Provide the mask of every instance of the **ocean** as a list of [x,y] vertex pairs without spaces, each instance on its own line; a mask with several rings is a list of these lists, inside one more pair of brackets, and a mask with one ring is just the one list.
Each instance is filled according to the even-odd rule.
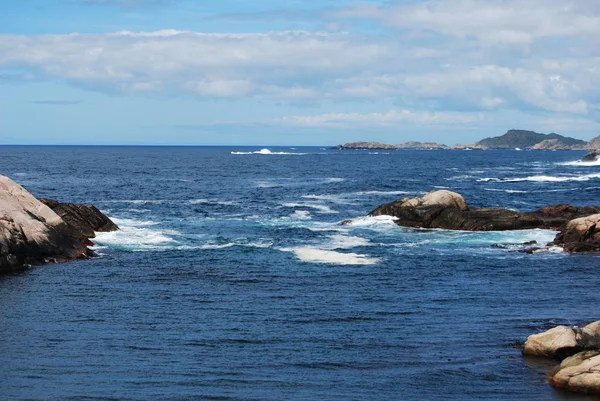
[[[600,163],[577,163],[585,151],[445,151],[411,150],[387,151],[337,151],[316,147],[33,147],[0,146],[0,170],[39,197],[96,205],[121,227],[121,231],[97,235],[97,259],[42,267],[0,277],[0,399],[7,400],[586,400],[591,398],[554,391],[544,380],[552,362],[522,357],[517,344],[528,336],[560,324],[579,324],[600,319],[599,254],[564,254],[553,248],[537,254],[522,254],[519,244],[534,240],[544,245],[557,234],[549,230],[470,232],[400,228],[388,217],[366,217],[378,205],[440,188],[460,192],[471,207],[500,207],[529,211],[551,204],[600,205]],[[345,219],[355,219],[352,225],[339,225]]]

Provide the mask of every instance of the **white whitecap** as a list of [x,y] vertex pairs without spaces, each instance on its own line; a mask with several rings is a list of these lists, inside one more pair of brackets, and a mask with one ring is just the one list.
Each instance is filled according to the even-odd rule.
[[329,236],[329,242],[323,245],[326,249],[348,249],[356,247],[372,245],[369,240],[361,237],[345,235],[336,234]]
[[319,249],[306,246],[304,247],[282,248],[281,251],[294,253],[298,259],[304,262],[329,264],[346,265],[371,265],[380,262],[380,258],[372,258],[365,255],[353,253],[345,253],[328,250]]
[[600,158],[597,159],[593,161],[584,161],[580,160],[567,162],[557,163],[558,165],[571,166],[600,166]]
[[282,203],[281,205],[282,207],[297,208],[309,208],[314,209],[318,211],[318,213],[329,214],[335,214],[340,213],[332,209],[328,206],[316,203],[312,203],[307,202],[303,203]]
[[261,155],[306,155],[306,153],[283,152],[274,152],[267,148],[264,148],[257,151],[245,152],[237,152],[235,151],[229,152],[233,155],[254,155],[252,154]]
[[142,221],[130,219],[121,219],[114,218],[112,219],[121,229],[117,231],[97,233],[94,242],[101,247],[105,247],[121,249],[133,251],[141,251],[164,250],[169,249],[179,243],[171,236],[180,234],[177,231],[154,228],[158,223],[150,221]]
[[204,204],[225,205],[236,205],[237,203],[238,202],[230,201],[223,201],[210,199],[206,199],[202,198],[204,199],[197,199],[189,200],[188,203],[193,205]]
[[343,182],[346,180],[343,178],[326,178],[326,182],[329,183],[334,183]]
[[398,227],[395,223],[398,219],[397,217],[386,215],[382,215],[378,216],[367,216],[355,218],[348,221],[345,226],[365,228],[394,227]]
[[304,220],[308,220],[312,219],[311,215],[309,211],[299,210],[297,210],[292,214],[288,217],[292,219]]
[[506,178],[481,178],[477,181],[484,182],[575,182],[588,181],[592,179],[596,179],[600,178],[600,172],[595,174],[591,174],[575,176],[547,176],[543,175],[535,176],[522,177]]

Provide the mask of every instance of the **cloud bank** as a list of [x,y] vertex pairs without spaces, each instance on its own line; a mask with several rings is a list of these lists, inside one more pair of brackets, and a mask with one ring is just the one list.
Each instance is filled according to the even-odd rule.
[[[154,96],[183,95],[206,99],[255,99],[267,101],[354,102],[385,101],[399,106],[399,110],[421,110],[418,118],[396,111],[369,116],[324,114],[307,121],[290,117],[286,123],[312,125],[335,125],[337,120],[410,121],[434,121],[437,115],[446,119],[461,111],[469,120],[481,112],[504,109],[549,112],[580,116],[596,116],[600,108],[600,43],[596,39],[600,33],[600,3],[590,1],[526,0],[440,0],[424,2],[413,1],[389,4],[365,4],[322,12],[323,22],[347,27],[349,32],[334,33],[328,32],[284,31],[257,33],[210,33],[169,30],[96,34],[40,35],[0,35],[0,71],[18,71],[30,81],[63,81],[76,86],[104,92]],[[379,24],[381,31],[368,34],[351,26],[362,21]],[[93,0],[99,4],[142,4],[136,0]],[[154,0],[147,3],[166,3]]]

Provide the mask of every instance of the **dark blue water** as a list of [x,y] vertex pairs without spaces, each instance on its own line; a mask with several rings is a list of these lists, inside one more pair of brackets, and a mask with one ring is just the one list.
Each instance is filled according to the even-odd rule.
[[[392,400],[513,400],[586,399],[553,391],[544,381],[550,364],[522,357],[511,343],[558,324],[575,324],[599,319],[599,255],[548,252],[530,255],[494,245],[518,244],[528,240],[551,241],[555,232],[538,230],[492,233],[472,233],[398,228],[390,219],[363,217],[381,203],[443,187],[462,193],[470,205],[504,207],[527,211],[553,203],[600,204],[600,166],[565,163],[579,159],[585,152],[469,151],[334,151],[317,148],[271,148],[272,154],[252,148],[0,147],[0,173],[12,177],[37,196],[95,204],[118,222],[122,231],[98,235],[98,259],[61,265],[50,265],[0,278],[0,399],[21,400],[63,399],[166,400],[207,399]],[[357,218],[352,226],[339,226],[340,220]]]

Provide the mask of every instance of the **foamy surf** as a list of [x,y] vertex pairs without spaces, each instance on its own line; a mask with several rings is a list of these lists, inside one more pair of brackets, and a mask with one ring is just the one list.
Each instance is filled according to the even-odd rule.
[[113,218],[112,220],[121,228],[117,231],[97,233],[94,242],[101,247],[107,247],[131,251],[142,251],[165,250],[177,245],[178,241],[171,237],[180,233],[172,230],[163,230],[153,227],[159,224],[151,221],[144,221],[129,219],[123,219]]
[[380,262],[380,258],[372,258],[365,255],[353,253],[345,253],[328,250],[319,249],[314,247],[304,246],[305,247],[282,248],[281,251],[294,253],[299,260],[304,262],[329,264],[344,265],[372,265]]
[[332,209],[328,206],[316,203],[311,203],[307,202],[305,203],[282,203],[280,206],[290,208],[308,208],[316,210],[318,213],[329,214],[335,214],[340,213]]
[[480,182],[576,182],[587,181],[600,178],[600,173],[592,174],[574,176],[549,176],[543,175],[523,177],[505,178],[481,178],[477,180]]
[[558,165],[569,166],[600,166],[600,158],[593,161],[584,161],[580,160],[567,162],[557,163]]
[[394,223],[399,219],[393,216],[383,215],[378,216],[369,216],[359,217],[348,221],[345,224],[346,227],[364,228],[375,229],[380,228],[399,227]]
[[307,153],[284,152],[274,152],[267,148],[264,148],[257,151],[244,152],[234,151],[231,152],[232,155],[306,155]]

